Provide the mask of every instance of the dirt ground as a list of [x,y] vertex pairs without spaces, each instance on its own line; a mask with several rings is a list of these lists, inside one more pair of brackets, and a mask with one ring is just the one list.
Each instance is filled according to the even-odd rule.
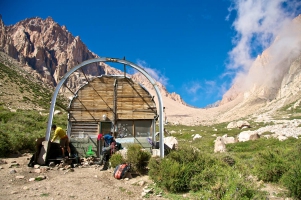
[[[35,169],[27,166],[32,155],[27,153],[22,155],[9,157],[10,158],[0,158],[0,199],[11,200],[20,199],[50,199],[54,200],[59,199],[104,199],[108,200],[131,199],[164,199],[160,194],[150,193],[146,197],[142,197],[142,194],[146,189],[151,187],[152,182],[148,176],[141,176],[135,175],[130,179],[126,179],[118,180],[113,177],[113,170],[101,171],[102,166],[96,165],[92,165],[88,167],[74,167],[73,170],[64,170],[53,167],[44,172],[37,173]],[[29,180],[32,179],[37,179],[41,175],[43,180]]]
[[[37,173],[38,169],[27,166],[32,155],[33,154],[26,153],[22,155],[14,155],[8,158],[0,158],[0,199],[6,200],[41,199],[45,200],[68,199],[78,199],[82,200],[87,199],[124,200],[128,199],[139,200],[147,199],[154,200],[167,200],[161,194],[156,193],[156,191],[150,192],[145,196],[142,196],[143,193],[150,189],[153,183],[147,176],[132,175],[132,178],[127,178],[118,180],[113,177],[113,168],[106,171],[99,171],[103,166],[95,165],[91,165],[87,167],[82,165],[69,169],[63,170],[57,167],[49,168],[43,172]],[[263,190],[269,193],[268,200],[290,200],[290,198],[280,197],[276,196],[284,190],[270,184],[264,184]],[[189,195],[187,193],[183,199],[189,199]],[[30,180],[33,179],[37,179],[40,175],[42,180]]]

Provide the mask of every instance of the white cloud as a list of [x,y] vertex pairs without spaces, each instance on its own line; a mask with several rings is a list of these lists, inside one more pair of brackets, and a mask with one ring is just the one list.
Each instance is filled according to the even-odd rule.
[[[228,67],[232,69],[241,68],[248,70],[250,66],[254,59],[251,55],[258,49],[263,49],[267,48],[274,39],[284,25],[289,21],[291,21],[292,17],[289,13],[293,13],[291,10],[289,11],[283,8],[282,4],[288,1],[280,0],[233,0],[233,5],[230,9],[230,11],[236,11],[237,16],[233,24],[234,29],[237,33],[235,38],[233,40],[234,48],[229,52],[230,60]],[[291,4],[300,4],[299,2],[293,1],[289,1],[291,6]],[[295,5],[294,7],[299,7]]]
[[166,86],[168,82],[168,78],[163,75],[159,70],[151,68],[149,66],[145,61],[138,59],[137,61],[137,65],[141,67],[153,78],[157,81],[164,85],[165,86]]
[[197,82],[198,81],[195,81],[191,82],[185,86],[186,90],[188,94],[195,94],[197,93],[200,88],[201,90],[201,83]]
[[[284,29],[288,29],[288,24],[291,23],[292,19],[297,16],[298,12],[300,13],[301,7],[301,2],[297,0],[232,0],[232,5],[229,9],[230,13],[236,15],[236,18],[233,23],[233,27],[236,32],[236,36],[232,40],[234,47],[229,53],[229,62],[227,65],[227,70],[234,71],[237,73],[234,81],[246,82],[246,75],[258,54],[261,54],[263,50],[270,46],[274,42],[275,44],[275,39]],[[285,45],[279,45],[278,48],[274,48],[275,51],[285,48],[285,49],[292,44],[297,41],[293,39],[293,35],[290,35],[291,40]],[[272,63],[277,64],[280,60],[278,56],[280,53],[274,54],[277,59]],[[254,82],[254,79],[261,79],[259,77],[253,77],[253,79],[249,77],[248,83]]]
[[[192,99],[194,99],[194,101],[201,98],[205,99],[212,96],[213,95],[217,95],[220,97],[222,97],[222,95],[225,91],[225,84],[219,85],[214,81],[210,80],[205,80],[204,82],[196,81],[192,81],[183,85],[184,90],[186,91],[188,95],[192,96]],[[200,94],[207,94],[204,96],[200,97]]]

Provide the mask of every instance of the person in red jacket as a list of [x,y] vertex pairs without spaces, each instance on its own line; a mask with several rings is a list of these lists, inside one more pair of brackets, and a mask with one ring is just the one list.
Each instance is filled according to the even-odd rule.
[[65,157],[65,150],[64,148],[66,147],[69,154],[69,157],[71,157],[71,150],[69,146],[69,140],[65,130],[64,131],[61,127],[57,127],[54,123],[52,126],[52,130],[54,131],[54,135],[52,139],[51,138],[51,142],[54,142],[57,137],[61,138],[60,139],[60,146],[62,150],[62,156]]

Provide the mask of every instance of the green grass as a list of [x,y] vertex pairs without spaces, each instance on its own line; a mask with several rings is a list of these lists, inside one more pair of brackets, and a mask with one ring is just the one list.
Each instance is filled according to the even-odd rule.
[[[35,140],[38,138],[45,137],[48,119],[48,116],[44,116],[40,115],[38,111],[32,110],[31,111],[25,110],[17,110],[16,112],[12,112],[1,105],[0,106],[0,157],[5,157],[10,153],[14,153],[19,152],[23,150],[29,150],[33,152],[35,151]],[[53,122],[62,127],[65,128],[67,127],[67,115],[66,113],[62,115],[58,115],[53,118]]]
[[[265,199],[267,194],[259,190],[261,186],[255,187],[256,183],[249,182],[246,177],[253,176],[257,177],[261,180],[275,184],[284,189],[288,189],[289,192],[283,192],[282,196],[289,196],[300,199],[301,191],[298,190],[296,183],[300,182],[296,176],[291,176],[291,174],[300,174],[298,170],[301,169],[301,162],[296,163],[296,158],[300,158],[301,146],[301,142],[296,139],[292,138],[282,141],[273,138],[269,139],[261,138],[254,141],[240,142],[226,145],[227,152],[223,153],[213,153],[214,147],[214,141],[217,136],[221,136],[225,134],[235,137],[244,130],[236,129],[228,130],[225,123],[208,126],[188,126],[178,125],[174,126],[170,125],[164,126],[168,132],[174,131],[173,135],[179,140],[179,152],[171,155],[166,155],[164,159],[155,162],[151,158],[150,165],[150,175],[156,183],[158,187],[165,191],[165,197],[172,199],[184,199],[183,194],[192,199]],[[251,126],[250,130],[254,130],[269,125],[273,125],[273,123],[260,123],[250,122]],[[193,153],[186,149],[197,149],[198,155],[191,157]],[[192,138],[196,134],[200,134],[203,138],[192,141]],[[241,187],[241,190],[237,191],[233,188]],[[202,162],[202,156],[207,158]],[[267,131],[264,135],[272,134]],[[178,174],[169,172],[180,172]],[[190,165],[195,166],[191,169]],[[199,163],[196,167],[195,163]],[[219,176],[211,176],[215,174]],[[235,179],[230,177],[236,177]],[[200,166],[205,165],[205,167]]]
[[[6,84],[7,83],[15,86],[18,87],[18,90],[24,102],[32,104],[40,107],[44,109],[49,109],[49,103],[51,100],[53,92],[53,88],[48,87],[40,82],[38,82],[35,78],[30,75],[27,75],[26,72],[19,72],[22,70],[16,70],[17,67],[12,66],[10,67],[7,66],[2,63],[0,63],[0,78],[4,80]],[[59,95],[57,99],[57,106],[65,110],[66,110],[68,101],[63,96]]]

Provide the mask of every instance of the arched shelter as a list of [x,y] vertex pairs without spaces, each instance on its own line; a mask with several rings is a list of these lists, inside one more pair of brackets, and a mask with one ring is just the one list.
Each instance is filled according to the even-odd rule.
[[[70,103],[68,110],[68,134],[73,145],[79,152],[84,146],[87,150],[87,143],[92,140],[96,145],[96,139],[99,133],[105,134],[112,131],[117,141],[123,144],[128,143],[139,143],[144,147],[151,147],[147,140],[151,136],[154,140],[155,127],[157,116],[157,110],[154,99],[148,91],[141,85],[124,76],[108,75],[103,75],[95,78],[83,86],[75,93],[73,98]],[[90,140],[82,139],[86,137],[90,138]],[[89,142],[93,147],[93,142]]]
[[[153,99],[145,89],[136,85],[132,80],[124,76],[105,76],[99,77],[92,81],[90,86],[85,86],[76,94],[80,94],[81,98],[85,98],[86,105],[82,103],[80,98],[73,98],[70,106],[68,132],[70,136],[82,133],[84,128],[80,128],[76,129],[76,124],[78,125],[80,121],[94,123],[94,129],[98,128],[101,132],[104,127],[108,127],[105,122],[111,122],[115,131],[119,134],[133,134],[133,136],[147,136],[147,131],[144,127],[152,127],[154,131],[155,124],[149,125],[147,126],[151,119],[159,117],[160,149],[160,156],[164,158],[164,145],[163,138],[164,134],[163,113],[163,103],[161,95],[154,79],[142,68],[134,64],[123,59],[109,58],[102,57],[85,61],[69,70],[61,79],[56,88],[52,98],[45,140],[49,141],[56,99],[60,89],[70,75],[77,70],[91,63],[100,62],[114,62],[130,66],[143,74],[150,82],[153,86],[156,92],[159,104],[159,114],[157,117],[157,109],[153,103]],[[98,131],[92,129],[90,134],[97,134]],[[97,108],[97,104],[102,106]],[[121,131],[123,129],[129,132]],[[102,88],[99,90],[94,88]],[[94,97],[98,97],[97,101]],[[142,132],[139,131],[141,127]]]

